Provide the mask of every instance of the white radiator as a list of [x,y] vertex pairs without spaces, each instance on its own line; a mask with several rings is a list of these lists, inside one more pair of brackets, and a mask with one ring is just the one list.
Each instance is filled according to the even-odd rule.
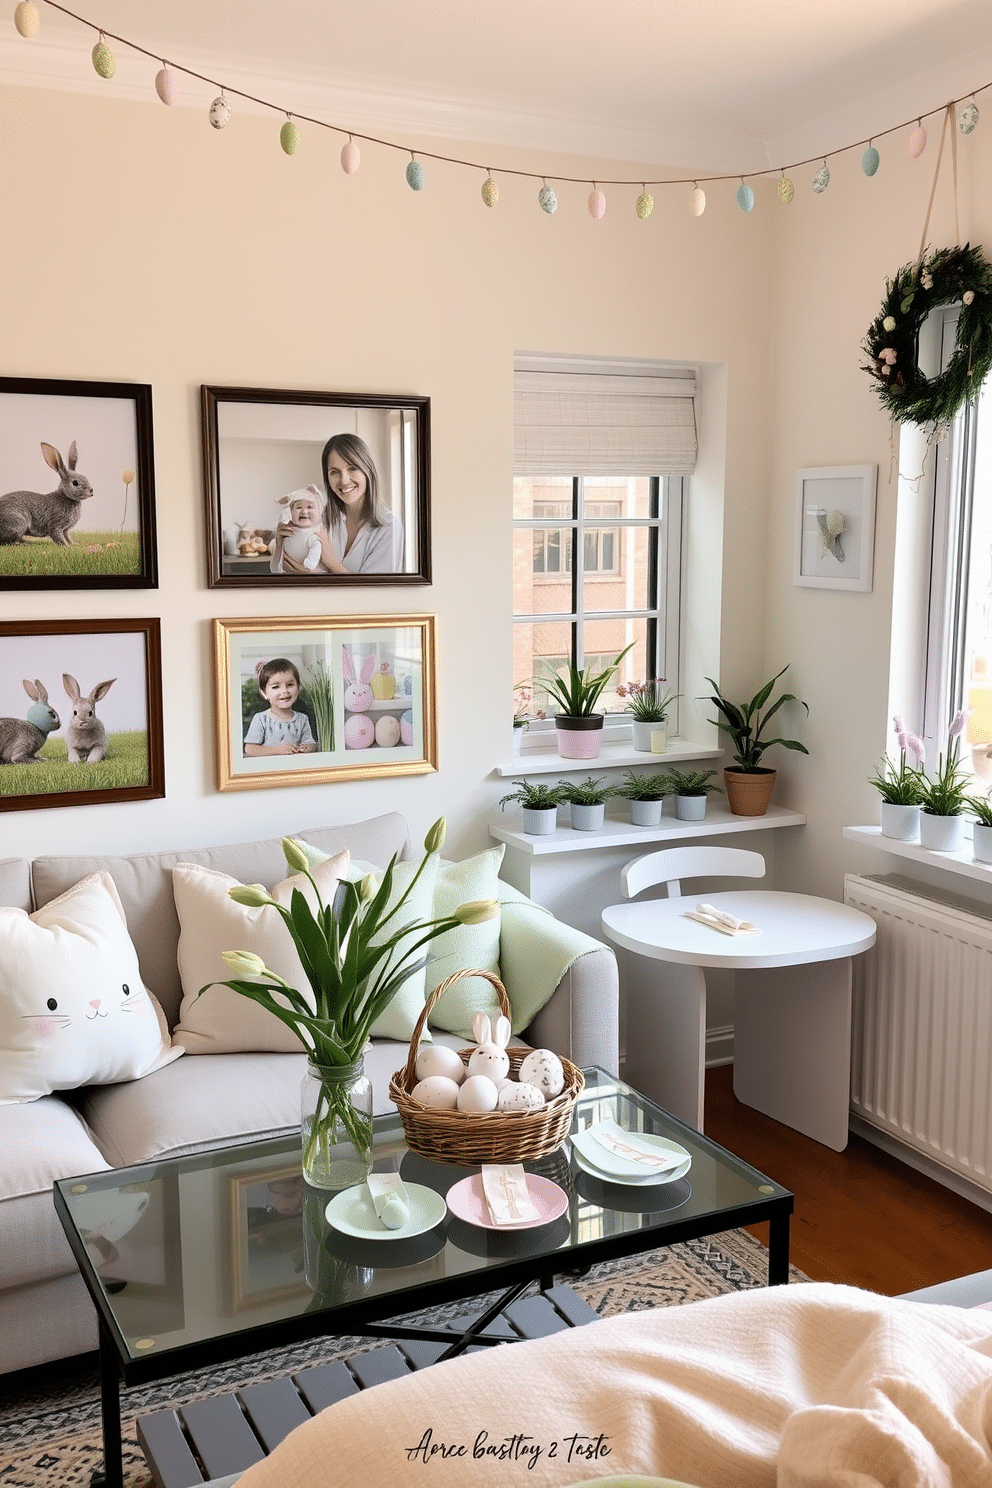
[[845,901],[869,914],[878,926],[875,948],[853,961],[852,1114],[889,1140],[882,1145],[909,1148],[939,1167],[953,1188],[952,1174],[983,1191],[992,1194],[992,911],[894,875],[873,878],[848,875],[845,879]]

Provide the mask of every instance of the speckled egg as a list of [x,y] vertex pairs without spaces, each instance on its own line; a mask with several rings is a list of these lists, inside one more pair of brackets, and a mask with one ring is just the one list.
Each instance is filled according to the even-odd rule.
[[421,163],[412,158],[406,167],[405,174],[407,183],[411,190],[418,192],[424,190],[426,183],[425,171]]
[[292,155],[297,152],[300,142],[300,132],[298,127],[292,120],[287,118],[286,122],[281,126],[280,135],[280,145],[286,155]]
[[400,742],[404,745],[411,745],[413,741],[413,715],[411,710],[407,710],[401,715],[400,722]]
[[346,721],[344,729],[345,748],[350,749],[367,749],[373,745],[375,738],[375,731],[371,720],[364,714],[353,714]]
[[411,1099],[433,1109],[454,1110],[458,1104],[460,1088],[454,1081],[443,1075],[433,1075],[418,1081],[411,1092]]
[[750,212],[753,208],[755,204],[755,197],[753,189],[746,183],[742,183],[737,189],[736,198],[737,204],[742,211],[746,212]]
[[162,103],[168,106],[174,106],[178,93],[178,84],[176,75],[164,64],[155,77],[154,83],[157,94]]
[[14,17],[15,27],[20,35],[25,38],[32,38],[37,32],[40,25],[40,16],[36,6],[29,0],[21,0],[15,8]]
[[211,126],[218,130],[223,129],[231,119],[231,109],[224,95],[219,95],[211,104],[208,113],[208,119]]
[[501,1111],[520,1111],[535,1110],[545,1105],[544,1093],[533,1084],[508,1082],[499,1093],[497,1109]]
[[821,194],[826,190],[830,182],[830,171],[825,162],[819,169],[814,176],[812,186],[814,193]]
[[546,1049],[538,1049],[530,1052],[521,1063],[518,1073],[519,1083],[535,1085],[548,1101],[553,1098],[563,1090],[565,1082],[564,1070],[560,1059],[553,1051]]
[[877,172],[880,162],[880,156],[878,151],[875,147],[870,145],[864,152],[862,158],[862,168],[863,172],[866,177],[872,177]]
[[969,101],[962,110],[959,117],[958,126],[961,133],[967,135],[974,131],[980,117],[978,108],[974,101]]
[[359,147],[353,139],[349,139],[342,148],[340,156],[341,167],[346,174],[353,174],[358,170],[361,162],[361,155]]
[[654,198],[652,194],[645,190],[640,193],[637,198],[635,204],[635,211],[638,218],[644,220],[650,217],[654,209]]
[[696,217],[701,217],[705,211],[706,203],[706,197],[705,192],[702,188],[697,186],[690,195],[689,204],[691,214]]
[[795,192],[794,184],[791,178],[783,176],[777,184],[776,190],[779,200],[786,205],[792,202]]
[[494,1082],[485,1075],[474,1075],[468,1077],[461,1086],[457,1088],[457,1110],[475,1113],[487,1113],[496,1109],[499,1093]]
[[927,144],[927,132],[920,123],[911,133],[907,142],[907,151],[911,159],[919,158],[923,153]]
[[554,214],[557,210],[558,204],[556,194],[553,188],[546,183],[540,189],[538,195],[538,201],[542,211],[549,215]]
[[377,721],[375,725],[375,742],[379,747],[388,748],[393,747],[400,742],[401,729],[399,720],[392,714],[384,714]]
[[589,213],[594,219],[599,220],[606,214],[607,202],[605,194],[602,190],[595,188],[590,192],[587,203]]
[[418,1053],[415,1065],[415,1072],[419,1082],[433,1076],[443,1076],[453,1081],[456,1085],[461,1084],[465,1076],[465,1067],[458,1053],[447,1045],[433,1044],[422,1048]]
[[116,61],[110,49],[102,39],[92,49],[91,58],[94,69],[102,78],[109,79],[114,76],[116,69]]
[[498,203],[499,197],[499,190],[496,182],[491,177],[487,176],[486,180],[482,183],[481,192],[482,200],[487,207],[492,208]]

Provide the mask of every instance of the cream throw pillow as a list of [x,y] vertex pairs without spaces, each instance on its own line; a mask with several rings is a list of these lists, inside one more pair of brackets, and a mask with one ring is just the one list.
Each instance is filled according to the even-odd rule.
[[[237,977],[222,959],[222,951],[247,950],[261,957],[267,967],[306,996],[311,992],[292,938],[279,915],[270,906],[248,907],[231,900],[229,890],[240,885],[237,879],[201,865],[180,862],[172,870],[174,895],[180,923],[178,958],[183,997],[173,1039],[189,1053],[279,1052],[300,1053],[304,1047],[294,1032],[271,1013],[228,987],[214,985],[199,998],[200,989],[208,984]],[[311,870],[325,904],[332,900],[340,879],[347,873],[350,859],[346,851],[315,864]],[[271,889],[273,899],[288,908],[294,888],[300,888],[315,908],[313,889],[304,874],[294,874]]]
[[[462,925],[445,933],[431,943],[426,971],[425,998],[454,971],[472,968],[499,974],[500,919],[498,915],[477,925]],[[502,844],[461,862],[441,862],[434,899],[434,917],[450,916],[462,903],[499,898],[498,874],[506,847]],[[478,1011],[498,1016],[500,1009],[495,988],[486,979],[462,977],[444,993],[432,1010],[429,1021],[431,1027],[457,1033],[471,1040],[473,1018]]]
[[0,1104],[34,1101],[55,1091],[139,1079],[179,1057],[183,1050],[171,1046],[165,1015],[143,983],[116,886],[106,871],[88,876],[31,915],[14,907],[0,907]]

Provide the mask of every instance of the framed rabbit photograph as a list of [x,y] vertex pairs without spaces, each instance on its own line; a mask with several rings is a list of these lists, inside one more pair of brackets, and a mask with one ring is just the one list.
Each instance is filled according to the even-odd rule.
[[165,796],[160,628],[158,619],[116,619],[0,622],[0,811],[146,800]]
[[430,516],[430,399],[416,396],[334,393],[202,386],[201,391],[208,586],[218,587],[428,584],[431,579]]
[[402,615],[213,620],[215,670],[218,790],[240,790],[434,772],[437,768],[435,656],[435,616]]
[[157,588],[157,564],[151,386],[143,384],[0,377],[0,590]]

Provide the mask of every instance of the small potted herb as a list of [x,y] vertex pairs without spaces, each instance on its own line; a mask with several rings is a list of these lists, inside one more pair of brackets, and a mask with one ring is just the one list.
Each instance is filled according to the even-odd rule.
[[596,710],[596,705],[623,658],[634,647],[632,642],[605,668],[596,674],[589,668],[580,669],[570,660],[562,673],[555,672],[533,679],[551,695],[559,710],[555,717],[559,756],[565,758],[590,759],[598,757],[601,746],[604,715]]
[[618,696],[625,699],[625,711],[631,714],[633,747],[636,751],[662,753],[664,748],[654,747],[652,735],[664,734],[669,709],[682,694],[664,690],[665,678],[638,683],[622,684],[616,688]]
[[969,796],[965,798],[968,809],[973,812],[976,818],[973,829],[973,855],[976,861],[992,864],[992,800],[986,796]]
[[666,772],[640,776],[632,769],[628,769],[623,781],[613,789],[613,795],[628,800],[631,824],[642,826],[658,826],[661,820],[664,796],[671,793],[671,776]]
[[558,787],[562,800],[570,803],[572,828],[579,830],[597,830],[603,827],[605,815],[605,803],[614,793],[614,788],[602,779],[595,779],[591,776],[580,782],[559,781]]
[[763,733],[770,720],[786,702],[796,702],[808,712],[808,706],[791,693],[783,692],[763,714],[775,684],[788,668],[788,664],[746,702],[734,703],[725,698],[712,678],[705,678],[714,691],[710,699],[718,709],[717,727],[731,737],[736,765],[724,767],[724,777],[731,813],[744,816],[765,815],[774,787],[776,771],[759,764],[764,752],[774,744],[808,755],[806,747],[798,741],[782,737],[764,738]]
[[915,841],[919,834],[920,808],[924,784],[920,769],[907,763],[907,750],[915,754],[919,762],[923,760],[925,751],[922,741],[918,736],[905,730],[902,718],[896,714],[893,720],[900,752],[898,766],[886,756],[870,779],[870,784],[879,791],[881,798],[881,831],[884,836],[903,841]]
[[555,832],[558,806],[564,798],[559,787],[533,783],[521,780],[512,782],[518,788],[501,798],[499,804],[503,810],[510,802],[519,802],[522,808],[523,826],[524,832],[531,835],[545,835]]
[[960,738],[969,714],[961,709],[951,722],[948,732],[947,751],[938,756],[937,767],[931,776],[924,770],[921,774],[921,797],[920,844],[932,851],[952,852],[960,850],[963,841],[964,821],[970,779],[959,760]]
[[669,787],[675,797],[676,813],[679,820],[701,820],[705,818],[706,810],[706,798],[709,793],[721,791],[722,787],[713,780],[717,772],[711,769],[706,771],[688,772],[673,770],[669,777]]

